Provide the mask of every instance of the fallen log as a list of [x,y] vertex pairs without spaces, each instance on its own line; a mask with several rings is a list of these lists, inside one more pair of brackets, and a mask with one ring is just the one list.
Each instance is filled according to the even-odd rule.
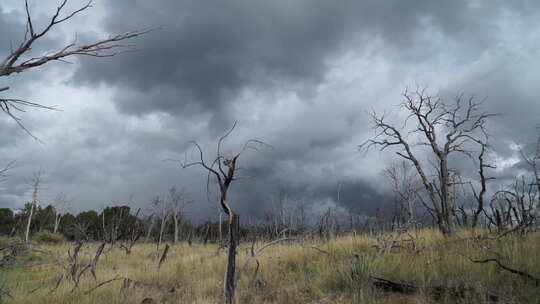
[[[467,298],[473,295],[482,296],[490,302],[493,303],[500,301],[497,295],[487,292],[483,295],[473,287],[459,286],[427,286],[422,288],[432,297],[436,300],[440,300],[447,296],[458,298]],[[370,276],[374,287],[384,292],[398,293],[411,295],[419,292],[421,288],[410,283],[393,281],[383,278]]]

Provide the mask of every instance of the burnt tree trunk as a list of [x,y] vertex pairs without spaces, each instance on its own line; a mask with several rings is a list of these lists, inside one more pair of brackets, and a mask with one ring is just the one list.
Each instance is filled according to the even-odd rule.
[[446,150],[444,153],[438,153],[440,160],[439,169],[440,167],[440,185],[441,189],[440,192],[442,217],[440,221],[440,228],[441,232],[445,235],[451,235],[454,231],[454,211],[453,207],[452,198],[450,195],[450,179],[448,167],[447,156]]
[[[238,170],[237,163],[238,159],[245,150],[252,149],[257,150],[256,145],[264,145],[263,141],[252,139],[246,141],[241,151],[229,157],[224,156],[221,152],[221,147],[222,143],[233,130],[236,125],[236,121],[232,128],[223,136],[218,140],[216,157],[210,164],[204,160],[202,148],[195,142],[193,143],[199,153],[199,160],[191,163],[180,163],[184,169],[198,164],[208,171],[208,182],[212,174],[217,180],[220,192],[220,204],[222,209],[229,217],[229,241],[227,261],[224,278],[224,289],[225,303],[230,304],[235,303],[235,291],[236,253],[239,242],[239,216],[233,212],[227,201],[227,192],[232,182],[242,177],[235,176]],[[221,230],[221,220],[220,222],[220,232]]]
[[235,283],[236,261],[236,251],[239,241],[239,216],[236,214],[231,212],[229,219],[229,241],[227,261],[224,282],[224,287],[226,302],[227,304],[231,304],[235,303]]
[[179,218],[177,212],[175,212],[173,213],[174,227],[174,244],[176,244],[178,243],[179,235]]

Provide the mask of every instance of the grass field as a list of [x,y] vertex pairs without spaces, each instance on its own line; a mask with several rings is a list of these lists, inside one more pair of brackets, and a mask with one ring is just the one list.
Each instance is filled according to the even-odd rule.
[[[342,236],[326,242],[316,241],[285,241],[267,248],[254,259],[242,276],[237,289],[237,302],[242,303],[493,303],[540,303],[540,288],[534,280],[498,267],[495,262],[475,263],[470,261],[496,257],[502,265],[517,270],[524,270],[533,277],[540,277],[540,233],[523,236],[509,236],[496,240],[491,239],[477,240],[471,239],[471,232],[463,231],[453,238],[444,238],[436,231],[424,230],[415,235],[416,245],[405,241],[385,255],[379,254],[375,246],[380,244],[375,235]],[[38,250],[24,251],[1,270],[0,285],[14,298],[3,297],[4,303],[108,303],[140,303],[146,298],[152,298],[158,303],[222,303],[222,283],[225,266],[226,249],[218,250],[217,245],[185,244],[172,245],[167,258],[158,270],[158,264],[164,246],[157,253],[155,244],[136,244],[129,256],[120,248],[107,246],[96,267],[96,279],[87,270],[81,278],[79,287],[72,291],[74,284],[69,280],[63,279],[56,290],[52,292],[61,274],[67,273],[60,264],[69,262],[68,251],[74,244],[63,243],[56,245],[42,244],[31,246]],[[402,292],[390,291],[376,284],[375,277],[415,286],[415,290]],[[86,244],[82,249],[78,263],[88,263],[94,256],[99,243]],[[243,243],[238,251],[237,266],[239,270],[251,251],[251,243]],[[101,286],[89,293],[85,292],[110,279],[118,279]],[[125,278],[132,280],[130,285],[122,288]],[[264,245],[258,242],[254,248]]]

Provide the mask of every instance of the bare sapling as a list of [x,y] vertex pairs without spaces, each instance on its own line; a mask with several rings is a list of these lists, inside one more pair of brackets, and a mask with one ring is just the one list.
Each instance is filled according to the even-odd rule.
[[224,141],[232,132],[236,126],[236,121],[232,127],[226,134],[219,138],[215,157],[209,162],[205,160],[203,151],[200,145],[196,141],[192,142],[199,155],[199,160],[189,163],[183,162],[179,162],[183,168],[194,166],[202,166],[207,172],[207,188],[210,192],[210,181],[212,177],[216,179],[219,189],[219,203],[223,211],[229,217],[228,250],[227,261],[224,282],[224,287],[225,303],[230,304],[235,303],[235,295],[236,283],[235,279],[237,247],[239,243],[239,216],[232,208],[228,200],[228,191],[233,181],[250,177],[244,176],[239,176],[238,173],[241,168],[237,165],[239,160],[244,151],[252,149],[257,151],[259,146],[269,146],[262,141],[254,139],[247,140],[244,144],[240,152],[230,155],[225,155],[222,150],[222,146]]

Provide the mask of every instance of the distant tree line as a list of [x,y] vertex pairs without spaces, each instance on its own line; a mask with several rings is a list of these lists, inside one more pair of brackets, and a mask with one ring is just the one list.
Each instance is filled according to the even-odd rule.
[[[68,212],[60,214],[54,205],[50,204],[43,207],[39,205],[34,206],[29,232],[30,238],[38,232],[47,232],[61,234],[67,241],[105,241],[109,243],[123,242],[135,238],[139,241],[154,242],[177,242],[181,241],[206,243],[211,242],[216,242],[224,244],[228,230],[228,222],[217,220],[208,220],[195,223],[188,219],[184,213],[179,212],[174,215],[174,209],[158,210],[149,215],[140,215],[140,209],[134,211],[129,205],[113,206],[107,206],[100,212],[93,210],[83,211],[77,214]],[[284,204],[282,198],[276,208],[265,215],[263,219],[255,220],[247,217],[239,227],[239,235],[244,239],[262,238],[267,239],[278,237],[311,234],[323,236],[335,235],[344,232],[357,231],[371,228],[377,223],[366,221],[364,216],[356,215],[350,215],[346,218],[336,213],[334,209],[329,209],[317,216],[316,220],[308,221],[303,206],[292,207],[292,203]],[[0,235],[24,238],[32,203],[25,203],[23,208],[15,212],[9,208],[0,208]],[[154,205],[161,198],[157,198],[152,201]]]
[[[66,213],[62,215],[56,232],[64,235],[67,239],[72,240],[83,238],[91,240],[99,240],[110,238],[114,234],[120,235],[126,232],[128,227],[136,223],[139,219],[131,214],[131,210],[129,206],[114,206],[112,207],[107,207],[99,213],[94,210],[84,211],[77,214]],[[0,234],[12,236],[22,235],[32,207],[32,203],[26,203],[24,207],[20,211],[15,213],[9,208],[4,208],[0,209]],[[30,227],[30,235],[43,231],[54,232],[55,228],[55,220],[57,216],[57,211],[53,205],[49,205],[42,207],[38,205],[34,211]],[[117,222],[121,219],[121,223]]]

